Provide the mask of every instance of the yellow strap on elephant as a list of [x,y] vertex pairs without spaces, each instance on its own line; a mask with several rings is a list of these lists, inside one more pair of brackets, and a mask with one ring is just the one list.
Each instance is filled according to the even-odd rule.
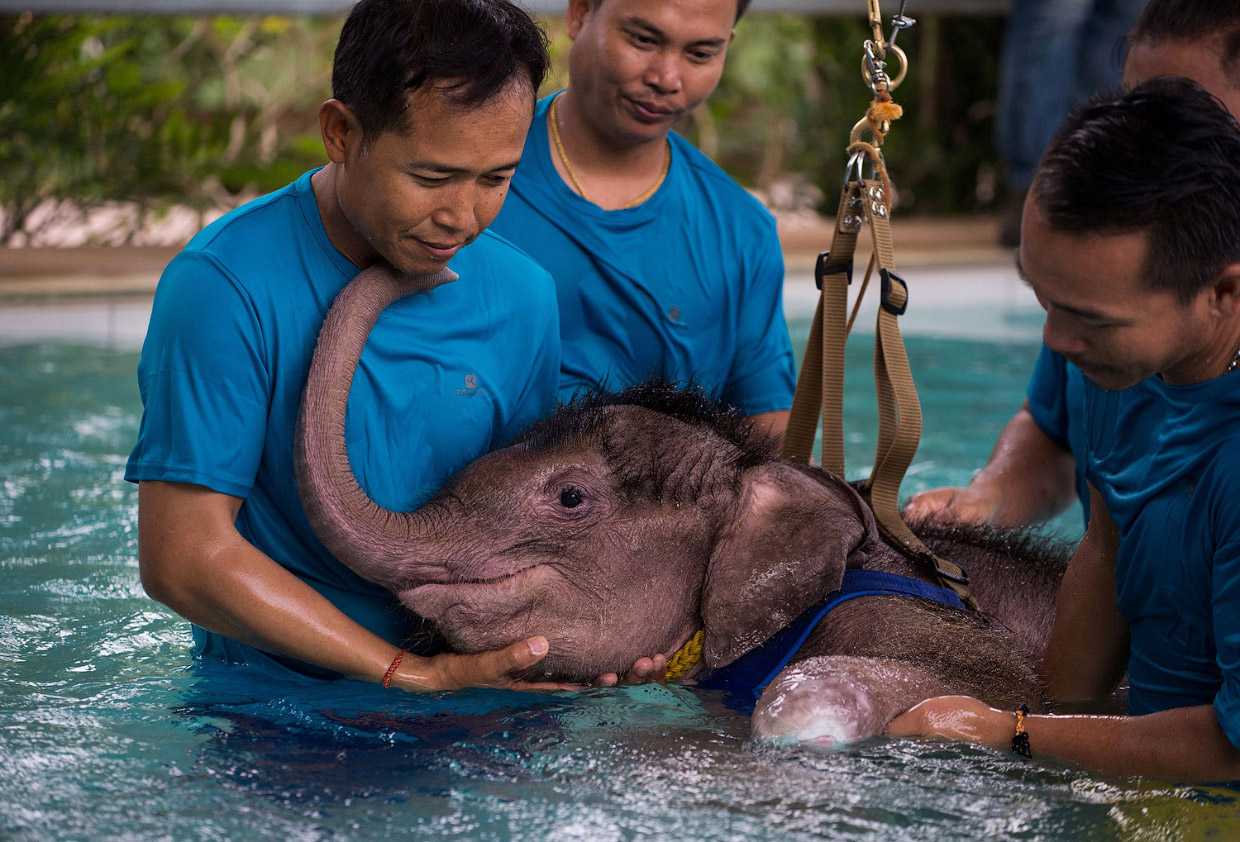
[[678,680],[686,674],[701,661],[704,637],[704,630],[699,630],[667,661],[666,670],[666,680],[670,682]]

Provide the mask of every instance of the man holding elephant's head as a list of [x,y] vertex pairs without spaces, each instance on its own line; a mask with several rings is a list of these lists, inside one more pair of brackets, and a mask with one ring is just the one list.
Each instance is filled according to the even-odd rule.
[[[1026,207],[1019,258],[1022,271],[1047,313],[1044,342],[1083,372],[1083,462],[1090,487],[1090,526],[1066,573],[1042,674],[1053,697],[1067,701],[1106,696],[1127,671],[1131,717],[1034,716],[1022,723],[1032,750],[1108,771],[1185,780],[1240,779],[1240,426],[1240,169],[1240,126],[1217,99],[1189,80],[1162,76],[1118,98],[1095,100],[1068,120],[1039,167]],[[894,720],[887,733],[957,737],[1000,747],[1011,744],[1018,717],[961,697],[930,699]]]
[[547,643],[537,638],[481,656],[397,657],[416,629],[390,593],[342,567],[315,537],[299,501],[293,466],[293,440],[300,397],[319,329],[334,298],[360,270],[385,264],[414,279],[418,291],[387,308],[370,337],[348,397],[348,453],[365,492],[384,505],[407,511],[424,501],[457,469],[511,436],[553,406],[560,361],[556,297],[548,274],[510,245],[485,231],[502,203],[520,154],[547,62],[544,34],[526,14],[505,0],[361,0],[344,23],[333,66],[333,97],[319,109],[328,164],[208,225],[171,263],[161,278],[138,373],[145,414],[125,478],[139,482],[139,550],[142,581],[149,593],[192,621],[198,653],[270,669],[389,682],[409,690],[508,682],[508,673],[541,659]]

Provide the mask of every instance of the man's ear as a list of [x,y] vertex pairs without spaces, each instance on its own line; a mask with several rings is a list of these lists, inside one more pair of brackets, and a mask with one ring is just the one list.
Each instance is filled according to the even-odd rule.
[[702,598],[702,616],[705,633],[704,657],[710,670],[728,664],[765,641],[809,608],[839,588],[849,556],[867,542],[878,538],[872,513],[852,487],[828,472],[781,461],[752,468],[741,477],[742,489],[719,534],[709,562]]
[[360,147],[362,142],[362,133],[360,124],[351,109],[338,99],[331,99],[324,102],[319,108],[319,119],[323,143],[330,161],[336,164],[346,163],[352,153]]
[[593,6],[599,0],[569,0],[566,12],[566,30],[570,39],[575,39],[583,27],[586,19],[593,11]]
[[1211,304],[1213,309],[1225,318],[1235,317],[1240,311],[1240,263],[1233,263],[1225,267],[1215,279],[1211,287]]

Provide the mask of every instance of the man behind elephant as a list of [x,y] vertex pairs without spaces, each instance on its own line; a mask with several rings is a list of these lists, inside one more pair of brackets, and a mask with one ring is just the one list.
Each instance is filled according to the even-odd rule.
[[[914,519],[926,517],[1013,526],[1037,523],[1066,509],[1076,497],[1088,514],[1088,494],[1081,466],[1074,456],[1080,449],[1080,425],[1074,410],[1079,401],[1081,374],[1061,356],[1044,347],[1029,385],[1027,401],[1004,428],[985,467],[963,488],[946,487],[926,490],[910,499],[905,515]],[[1236,0],[1151,0],[1129,37],[1129,50],[1123,69],[1124,84],[1132,87],[1160,75],[1177,75],[1192,79],[1220,98],[1234,115],[1240,115],[1240,2]]]
[[[1131,717],[1032,716],[1022,724],[1032,750],[1109,772],[1195,780],[1240,780],[1240,429],[1240,196],[1240,123],[1199,85],[1181,78],[1160,77],[1119,98],[1097,100],[1070,118],[1039,166],[1025,211],[1018,263],[1046,312],[1045,343],[1081,371],[1081,460],[1090,486],[1090,524],[1066,571],[1042,673],[1052,697],[1065,701],[1107,696],[1127,670]],[[888,733],[956,737],[1005,748],[1017,730],[1017,716],[957,696],[927,700],[894,720]]]
[[343,27],[333,66],[333,98],[320,107],[320,124],[329,164],[207,226],[170,264],[161,278],[138,373],[145,414],[125,478],[139,482],[139,562],[146,591],[193,622],[196,648],[204,656],[321,676],[347,676],[414,689],[506,682],[508,673],[540,660],[547,642],[537,638],[481,656],[397,657],[411,632],[408,615],[385,589],[364,581],[334,560],[314,535],[298,500],[293,465],[293,436],[298,407],[317,334],[333,298],[360,269],[382,263],[417,279],[423,294],[409,295],[388,308],[373,332],[349,398],[348,452],[364,489],[384,505],[407,511],[424,501],[456,470],[512,435],[553,406],[559,367],[558,319],[551,278],[518,250],[484,230],[500,207],[522,148],[535,98],[547,65],[544,36],[533,20],[506,0],[361,0]]
[[691,380],[741,409],[761,428],[780,436],[786,427],[795,381],[793,359],[782,309],[783,261],[773,218],[760,205],[702,153],[670,130],[709,96],[720,80],[735,22],[750,0],[569,0],[567,10],[570,80],[566,90],[540,100],[509,199],[495,222],[495,229],[535,258],[555,279],[561,317],[564,398],[582,387],[622,388],[655,376],[682,383]]

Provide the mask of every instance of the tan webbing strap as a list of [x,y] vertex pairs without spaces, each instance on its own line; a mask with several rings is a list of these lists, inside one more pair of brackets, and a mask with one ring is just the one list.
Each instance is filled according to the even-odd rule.
[[897,321],[907,305],[908,291],[904,282],[894,271],[893,247],[884,184],[868,179],[864,184],[865,215],[873,237],[876,258],[882,284],[877,320],[874,369],[879,415],[879,433],[874,466],[862,492],[873,511],[881,533],[911,556],[930,566],[942,584],[955,590],[969,608],[977,607],[967,588],[968,577],[958,566],[935,555],[904,523],[898,505],[899,489],[919,444],[922,420],[920,405]]
[[809,463],[821,413],[823,425],[823,434],[820,464],[839,476],[844,477],[843,421],[843,386],[845,331],[844,317],[857,237],[863,222],[861,184],[851,183],[843,188],[830,251],[820,257],[815,273],[821,290],[799,376],[783,448],[784,454],[795,461]]

